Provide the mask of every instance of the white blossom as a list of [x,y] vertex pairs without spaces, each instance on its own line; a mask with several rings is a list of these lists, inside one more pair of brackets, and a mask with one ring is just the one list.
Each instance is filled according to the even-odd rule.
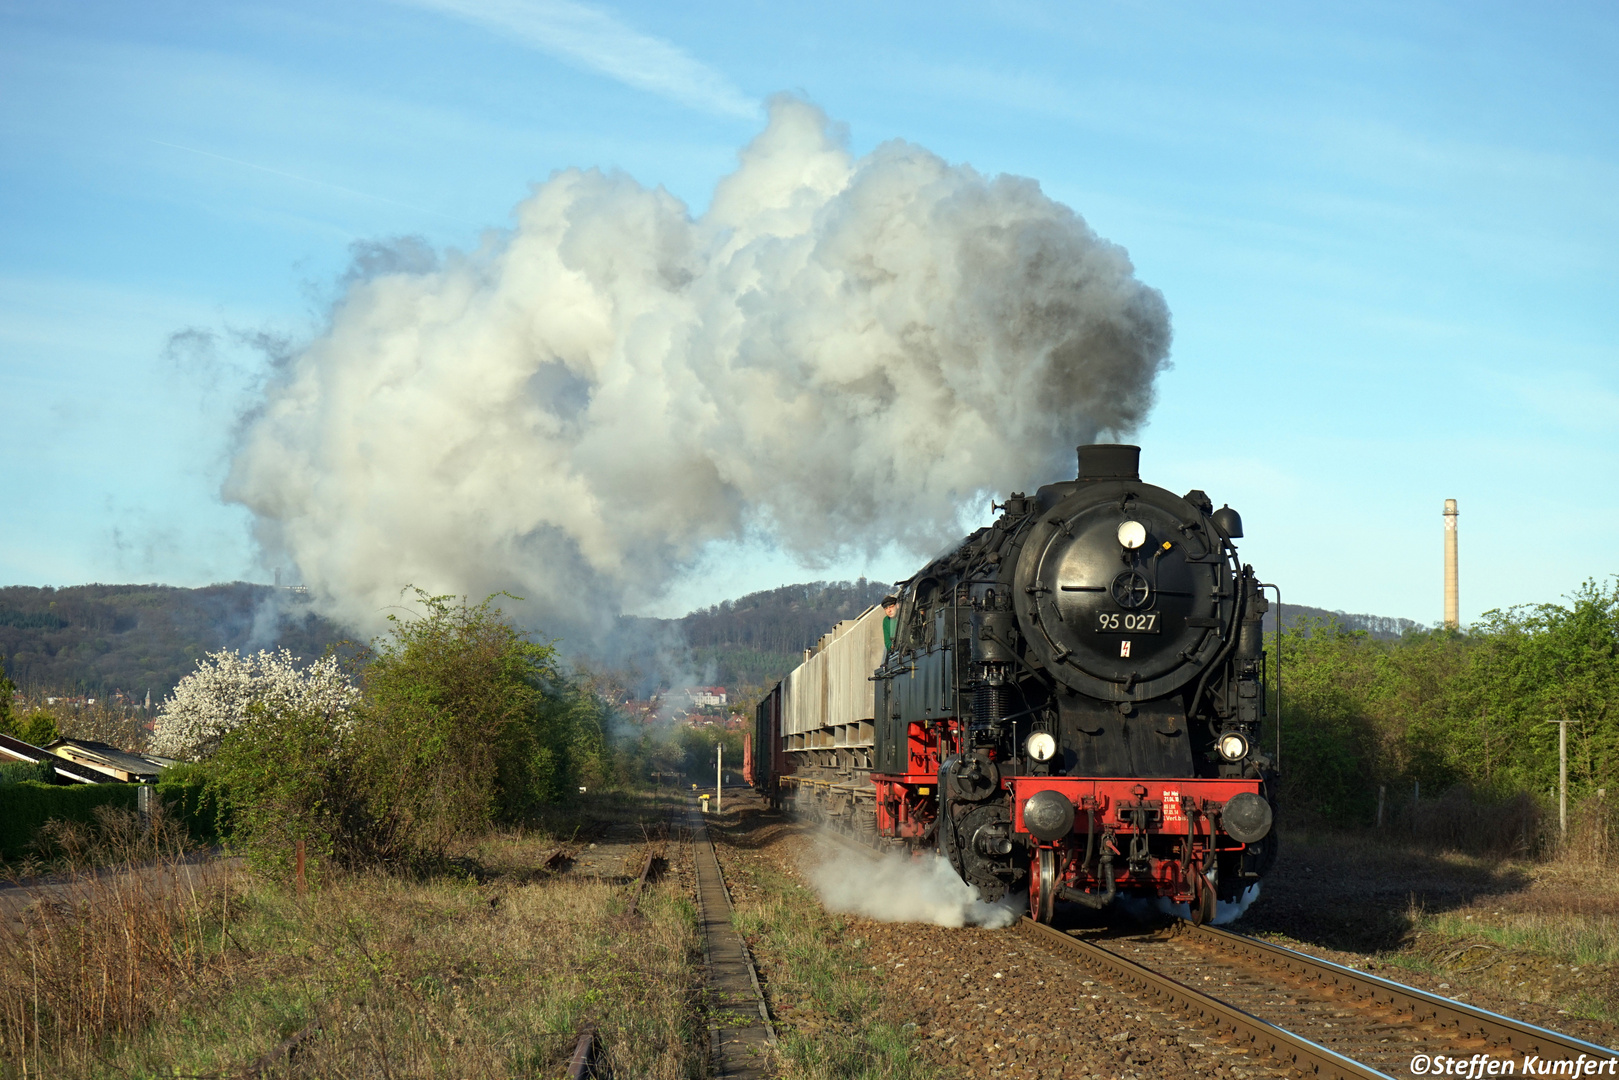
[[195,761],[211,752],[225,735],[246,723],[255,704],[270,714],[293,712],[342,716],[360,700],[360,692],[344,676],[335,657],[327,656],[301,670],[288,650],[243,655],[231,650],[220,650],[199,661],[197,670],[180,681],[171,695],[165,699],[155,723],[151,751],[159,755]]

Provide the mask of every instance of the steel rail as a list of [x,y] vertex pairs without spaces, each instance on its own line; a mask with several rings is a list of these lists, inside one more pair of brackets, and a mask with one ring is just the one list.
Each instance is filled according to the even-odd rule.
[[1170,1003],[1195,1015],[1199,1020],[1217,1028],[1272,1059],[1288,1063],[1307,1076],[1328,1080],[1389,1080],[1387,1075],[1312,1041],[1302,1037],[1092,943],[1075,938],[1025,917],[1015,926],[1015,931],[1040,945],[1076,953],[1087,966],[1105,973],[1112,981],[1133,986],[1161,1002]]
[[[1208,926],[1178,923],[1176,932],[1253,966],[1267,967],[1301,977],[1341,994],[1346,1003],[1360,1007],[1385,1007],[1407,1015],[1409,1027],[1433,1026],[1456,1040],[1481,1040],[1499,1051],[1509,1050],[1522,1057],[1537,1056],[1543,1060],[1619,1057],[1616,1050],[1251,937]],[[1204,1019],[1316,1077],[1386,1078],[1387,1074],[1287,1030],[1088,941],[1075,938],[1025,917],[1015,928],[1029,938],[1083,955],[1087,963],[1162,999],[1174,1001]],[[848,834],[829,829],[823,834],[867,851],[882,849]]]
[[647,885],[653,880],[664,860],[663,847],[659,846],[649,846],[638,875],[634,881],[626,914],[633,915],[638,914],[638,906]]
[[1362,1005],[1382,1005],[1411,1014],[1412,1022],[1446,1028],[1454,1037],[1484,1039],[1494,1046],[1507,1047],[1521,1055],[1612,1058],[1615,1050],[1570,1036],[1268,942],[1208,926],[1192,927],[1188,923],[1182,932],[1189,932],[1192,939],[1248,961],[1314,980]]

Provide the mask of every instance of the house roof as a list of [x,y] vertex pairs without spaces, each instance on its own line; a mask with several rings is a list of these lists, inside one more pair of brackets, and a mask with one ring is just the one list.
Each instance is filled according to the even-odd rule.
[[167,759],[159,759],[123,750],[105,743],[83,739],[61,738],[51,743],[46,749],[58,757],[119,780],[127,782],[154,781],[170,763]]
[[[14,737],[0,733],[0,761],[19,761],[33,764],[48,758],[58,758],[50,750],[34,746]],[[95,783],[106,782],[111,778],[91,769],[63,759],[52,762],[57,775],[65,779],[79,783]]]

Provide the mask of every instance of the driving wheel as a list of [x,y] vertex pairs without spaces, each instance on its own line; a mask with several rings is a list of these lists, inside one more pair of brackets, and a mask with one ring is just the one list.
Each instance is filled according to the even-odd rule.
[[1191,921],[1195,926],[1212,922],[1216,912],[1216,901],[1215,890],[1205,874],[1200,871],[1193,871],[1193,879],[1196,896],[1191,906]]
[[1048,924],[1052,921],[1057,891],[1056,854],[1052,848],[1040,848],[1037,852],[1031,878],[1030,900],[1031,916],[1037,923]]

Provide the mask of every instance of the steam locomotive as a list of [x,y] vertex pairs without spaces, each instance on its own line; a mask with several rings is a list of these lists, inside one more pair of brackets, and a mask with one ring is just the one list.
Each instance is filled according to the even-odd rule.
[[900,585],[891,642],[885,642],[880,608],[835,626],[758,705],[744,765],[749,780],[776,805],[893,844],[938,851],[988,902],[1027,888],[1032,918],[1049,923],[1060,900],[1100,909],[1122,894],[1187,902],[1194,922],[1213,917],[1216,899],[1235,900],[1275,862],[1275,762],[1261,747],[1268,681],[1260,624],[1268,605],[1251,566],[1239,563],[1234,542],[1243,535],[1239,514],[1195,489],[1184,496],[1141,482],[1135,445],[1080,446],[1078,478],[1007,497],[1000,517]]

